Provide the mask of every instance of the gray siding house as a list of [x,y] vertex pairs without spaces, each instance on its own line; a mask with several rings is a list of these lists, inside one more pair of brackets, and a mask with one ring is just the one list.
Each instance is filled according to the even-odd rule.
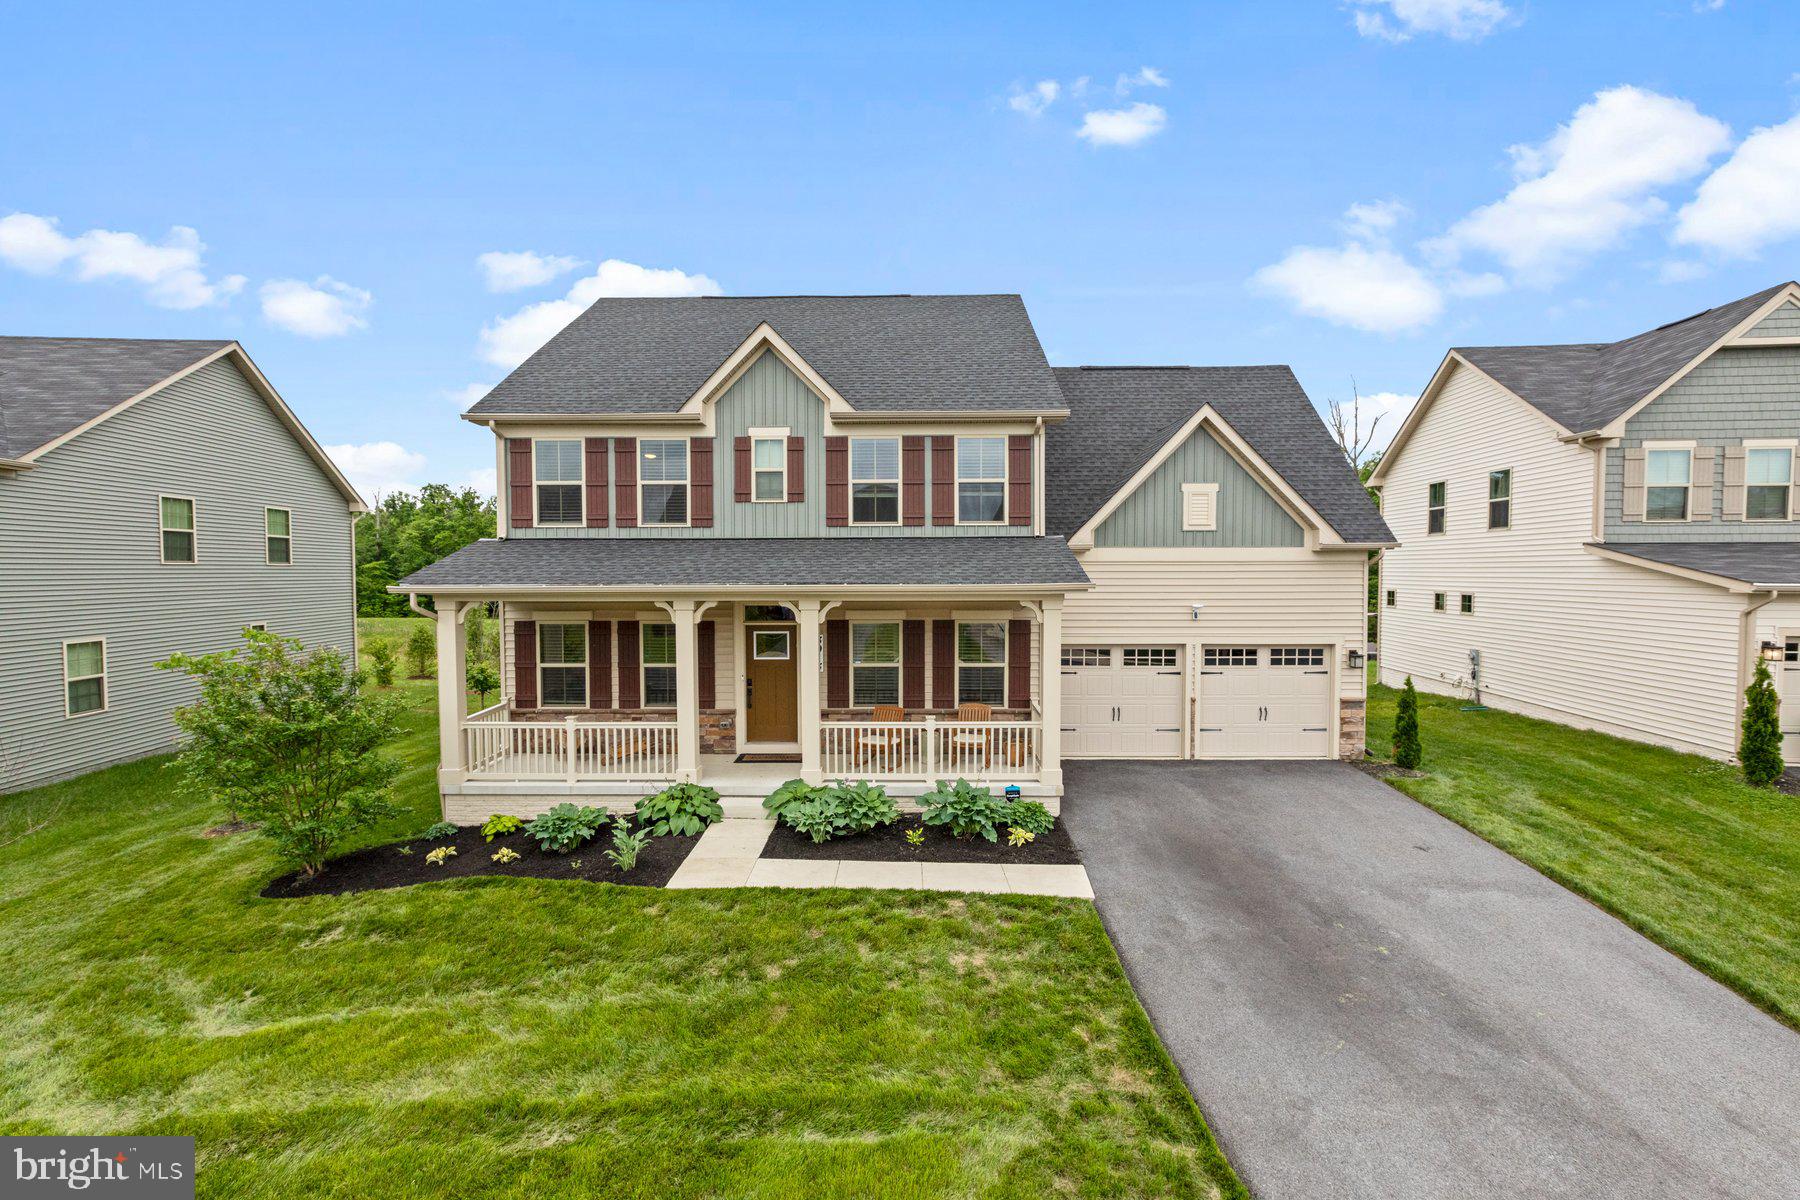
[[17,790],[173,748],[172,710],[193,696],[190,683],[152,665],[175,651],[208,653],[235,645],[252,624],[312,646],[355,647],[353,521],[365,509],[361,500],[236,342],[0,337],[0,594],[6,613],[0,632],[0,791]]

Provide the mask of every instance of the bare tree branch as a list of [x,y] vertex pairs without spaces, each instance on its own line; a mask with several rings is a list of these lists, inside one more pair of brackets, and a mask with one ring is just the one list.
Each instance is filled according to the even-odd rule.
[[1360,392],[1352,378],[1352,400],[1348,405],[1336,399],[1329,401],[1329,422],[1332,435],[1352,467],[1360,475],[1374,445],[1378,429],[1385,414],[1377,414],[1363,429],[1360,414]]

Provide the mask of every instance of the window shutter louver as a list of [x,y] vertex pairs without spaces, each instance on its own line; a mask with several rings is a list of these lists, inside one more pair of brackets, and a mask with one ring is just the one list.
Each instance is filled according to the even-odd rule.
[[589,621],[588,626],[588,681],[589,707],[593,709],[610,709],[612,703],[611,624],[605,621]]
[[713,524],[713,496],[714,490],[713,451],[714,439],[710,437],[693,437],[689,445],[690,507],[689,522],[691,527],[710,528]]
[[805,437],[796,435],[787,439],[787,459],[786,502],[791,503],[803,502],[805,498]]
[[734,501],[738,503],[748,503],[752,501],[752,439],[747,436],[737,436],[734,440],[733,448],[734,470]]
[[925,708],[926,692],[926,669],[925,621],[919,620],[905,620],[902,629],[902,674],[903,678],[902,705],[906,710],[919,710]]
[[[1722,518],[1726,520],[1744,520],[1746,508],[1746,451],[1742,445],[1725,447],[1724,456]],[[1625,520],[1641,519],[1641,506],[1639,515],[1636,519],[1626,512]],[[1628,458],[1628,477],[1629,482],[1629,462]]]
[[1697,521],[1711,521],[1713,509],[1716,449],[1711,448],[1697,448],[1693,451],[1690,487],[1690,519]]
[[832,620],[825,623],[826,674],[827,682],[827,707],[837,709],[849,708],[850,702],[849,623],[844,620]]
[[1011,435],[1008,439],[1008,524],[1013,526],[1030,525],[1033,520],[1032,489],[1032,437],[1028,435]]
[[518,709],[531,710],[538,708],[537,671],[537,637],[535,621],[517,621],[514,627],[514,704]]
[[933,708],[943,710],[956,708],[955,622],[950,620],[938,620],[933,622],[932,648]]
[[703,709],[716,708],[716,626],[714,621],[702,621],[696,627],[696,668],[698,699],[698,706]]
[[613,438],[615,472],[615,505],[616,523],[619,528],[633,528],[637,526],[637,468],[636,461],[637,445],[636,438]]
[[937,526],[954,525],[956,517],[956,503],[954,471],[954,436],[934,436],[931,442],[931,492],[932,524]]
[[[1790,519],[1800,518],[1800,450],[1796,450],[1794,461],[1790,469],[1790,496],[1789,513]],[[1789,304],[1789,308],[1796,307]]]
[[826,457],[826,523],[828,527],[846,526],[849,522],[849,483],[848,438],[843,436],[825,437]]
[[[1646,512],[1645,461],[1645,451],[1641,447],[1625,449],[1623,461],[1622,518],[1626,521],[1644,521]],[[1740,487],[1738,506],[1740,516],[1742,511],[1742,500]],[[1739,470],[1740,484],[1742,465],[1740,459]]]
[[625,710],[636,710],[641,708],[641,669],[640,626],[638,621],[620,621],[617,625],[619,655],[618,708]]
[[1008,706],[1014,709],[1030,709],[1030,621],[1021,619],[1008,621],[1007,678]]
[[584,447],[586,483],[585,488],[585,522],[588,527],[604,528],[608,525],[609,500],[608,495],[608,440],[604,438],[586,438]]
[[534,511],[532,489],[532,446],[529,439],[507,439],[509,525],[513,528],[528,528],[533,525]]
[[926,438],[922,436],[907,436],[902,439],[902,481],[903,524],[907,526],[924,526],[926,519]]

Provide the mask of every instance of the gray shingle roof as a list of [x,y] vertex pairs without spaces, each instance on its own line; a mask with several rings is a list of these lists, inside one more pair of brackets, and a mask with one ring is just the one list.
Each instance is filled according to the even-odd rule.
[[479,541],[399,581],[395,590],[430,592],[435,588],[773,586],[916,586],[1087,585],[1088,578],[1061,537],[839,537],[807,538],[511,538]]
[[1049,531],[1072,536],[1203,404],[1212,406],[1346,541],[1383,543],[1396,541],[1288,367],[1276,365],[1237,367],[1075,367],[1054,369],[1071,413],[1066,421],[1048,427],[1046,510]]
[[1712,574],[1762,587],[1800,587],[1800,542],[1740,542],[1599,543],[1603,549],[1654,562]]
[[857,410],[1056,410],[1063,404],[1020,296],[1005,295],[616,298],[598,300],[496,386],[470,410],[470,415],[656,413],[676,411],[759,325],[766,322]]
[[1579,433],[1601,428],[1619,416],[1752,313],[1786,284],[1782,284],[1618,342],[1562,345],[1457,347],[1454,351],[1572,433]]
[[27,337],[0,337],[0,459],[16,459],[40,447],[231,343],[226,341]]

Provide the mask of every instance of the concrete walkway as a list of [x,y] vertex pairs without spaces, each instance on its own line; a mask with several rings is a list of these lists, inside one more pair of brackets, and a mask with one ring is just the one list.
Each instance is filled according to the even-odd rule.
[[1330,763],[1137,763],[1069,763],[1064,813],[1096,885],[1098,907],[1140,996],[1232,1162],[1259,1200],[1478,1197],[1723,1197],[1788,1200],[1800,1195],[1800,1036],[1626,926],[1498,849],[1350,766]]
[[1048,895],[1091,899],[1094,894],[1084,867],[1076,865],[957,864],[839,860],[764,859],[759,856],[775,824],[771,820],[727,817],[709,827],[666,886],[673,888],[776,887],[803,888],[880,888]]

